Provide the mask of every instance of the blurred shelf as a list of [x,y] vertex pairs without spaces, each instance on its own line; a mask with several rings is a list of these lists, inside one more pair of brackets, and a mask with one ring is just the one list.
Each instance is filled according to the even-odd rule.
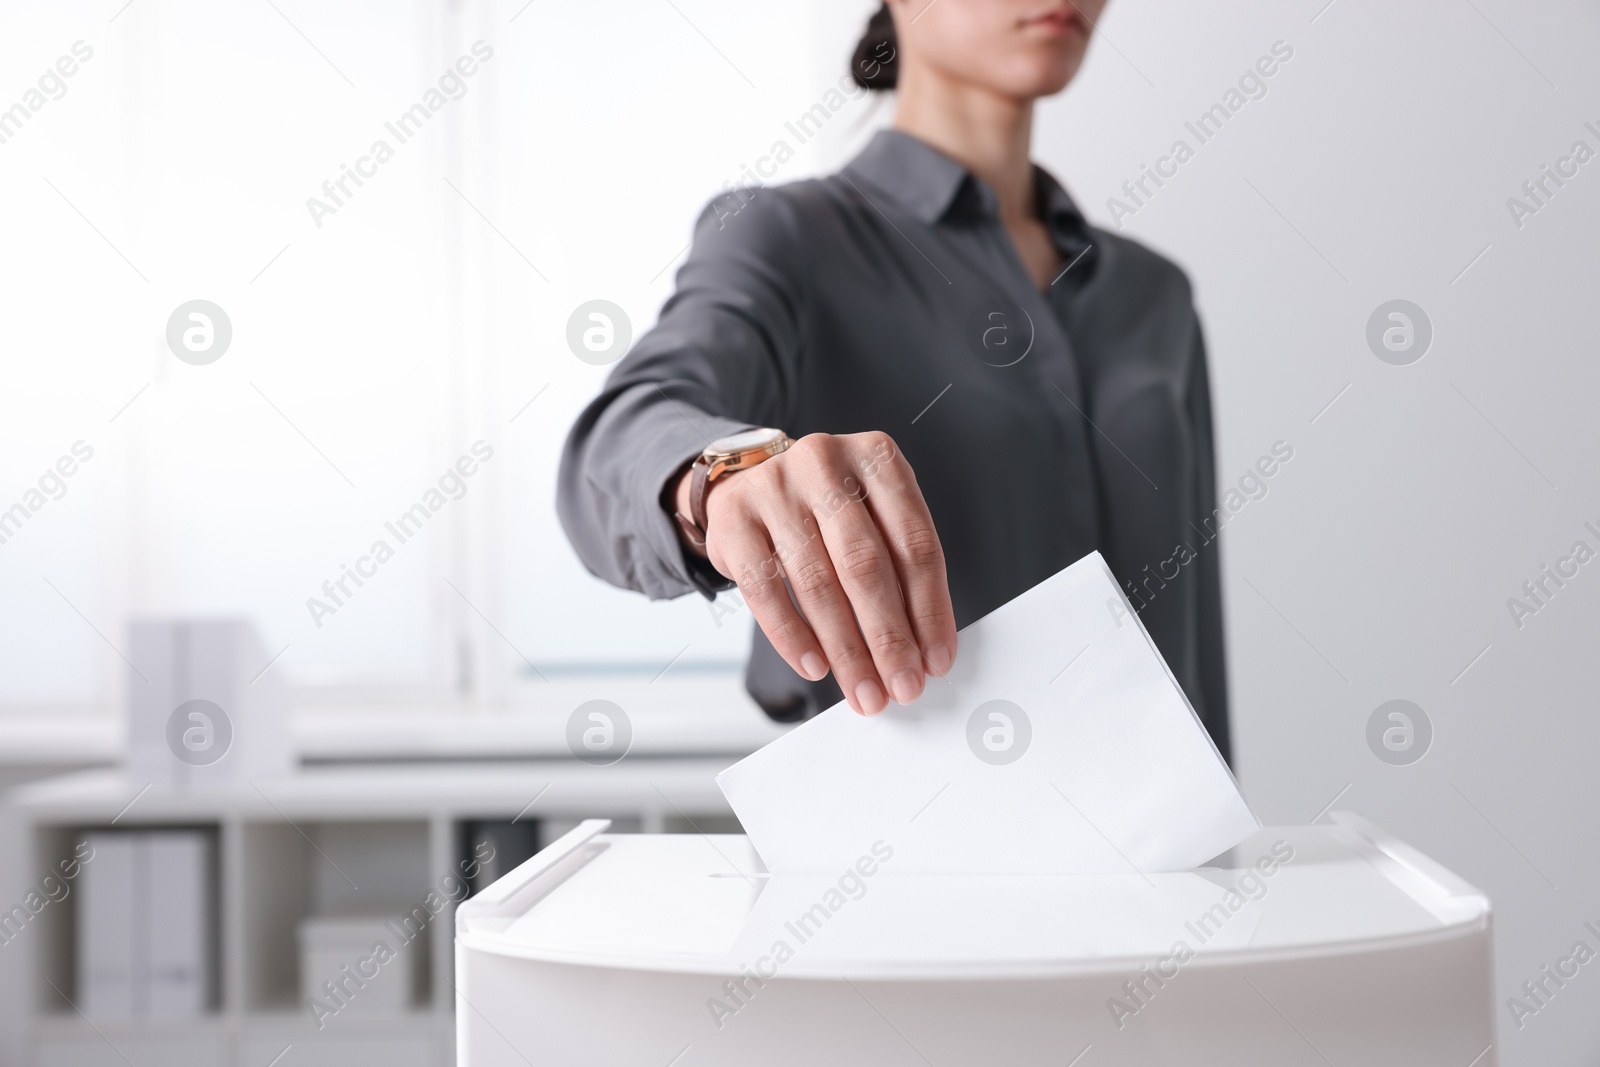
[[[0,1003],[0,1034],[15,1034],[26,1063],[55,1067],[213,1065],[265,1067],[292,1045],[297,1066],[448,1067],[454,1057],[453,915],[474,846],[488,824],[532,823],[541,842],[561,833],[584,816],[611,817],[623,828],[725,831],[738,827],[714,779],[739,754],[680,756],[640,753],[638,744],[615,765],[592,767],[565,755],[564,716],[559,740],[564,758],[314,764],[288,776],[220,787],[180,790],[135,780],[119,768],[80,771],[22,785],[7,794],[3,814],[24,861],[0,873],[0,899],[19,899],[67,856],[83,831],[185,826],[215,829],[219,849],[216,1012],[195,1019],[86,1020],[62,1001],[75,990],[76,891],[43,909],[5,950],[0,966],[15,969],[17,995]],[[401,1012],[363,1014],[353,1006],[319,1022],[306,1001],[298,927],[305,918],[362,915],[387,921],[395,949],[412,967],[411,1008]]]
[[21,767],[36,766],[55,767],[109,763],[122,758],[125,730],[121,718],[107,713],[64,712],[57,709],[13,710],[0,716],[0,767]]
[[114,1040],[122,1036],[190,1036],[198,1034],[228,1034],[242,1032],[264,1035],[281,1034],[301,1040],[318,1033],[337,1034],[346,1037],[365,1032],[380,1032],[386,1035],[410,1033],[436,1033],[442,1020],[448,1022],[452,1012],[423,1008],[389,1014],[372,1014],[332,1018],[320,1032],[313,1020],[290,1007],[238,1014],[220,1012],[193,1019],[89,1020],[70,1012],[47,1012],[35,1018],[36,1035],[43,1039],[92,1037],[99,1034]]
[[[631,751],[634,756],[743,756],[781,735],[787,728],[770,722],[744,691],[738,674],[690,675],[685,677],[557,676],[547,683],[527,683],[506,707],[424,702],[330,700],[301,694],[291,723],[294,746],[300,760],[313,763],[567,758],[566,721],[572,710],[590,698],[613,700],[628,713],[634,733]],[[61,766],[105,764],[122,759],[126,733],[120,714],[42,709],[0,713],[0,766]]]
[[646,814],[654,816],[680,809],[689,813],[722,814],[730,812],[713,779],[736,759],[731,757],[682,759],[631,755],[608,767],[591,767],[572,759],[451,764],[312,766],[290,776],[231,787],[175,790],[136,781],[120,769],[82,771],[20,786],[9,795],[9,803],[37,823],[128,824],[192,822],[199,818],[268,821],[338,818],[522,817]]

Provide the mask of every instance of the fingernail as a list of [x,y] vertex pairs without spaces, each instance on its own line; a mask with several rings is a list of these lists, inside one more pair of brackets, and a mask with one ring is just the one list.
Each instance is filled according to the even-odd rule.
[[813,651],[808,651],[802,656],[801,661],[802,672],[806,678],[812,681],[817,681],[821,679],[827,674],[828,668],[826,661],[817,653]]
[[906,705],[915,701],[922,691],[922,675],[909,669],[904,669],[896,674],[891,681],[891,688],[894,694],[896,702],[902,705]]
[[942,677],[949,671],[952,663],[952,657],[949,647],[942,643],[937,643],[928,647],[925,656],[930,668],[930,673]]
[[855,694],[857,703],[861,712],[866,715],[876,715],[882,711],[887,702],[884,692],[876,680],[868,678],[861,681],[855,688]]

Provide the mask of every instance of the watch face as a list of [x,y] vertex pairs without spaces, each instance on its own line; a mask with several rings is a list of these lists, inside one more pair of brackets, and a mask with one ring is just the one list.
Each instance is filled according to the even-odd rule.
[[785,437],[784,431],[768,428],[757,428],[736,433],[717,439],[710,444],[706,451],[732,455],[771,446]]

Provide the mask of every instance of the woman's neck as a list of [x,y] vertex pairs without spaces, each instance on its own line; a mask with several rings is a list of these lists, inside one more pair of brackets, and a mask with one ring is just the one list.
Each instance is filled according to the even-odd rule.
[[925,142],[962,163],[996,192],[1002,220],[1009,222],[1035,218],[1036,209],[1030,151],[1033,106],[1031,100],[1017,100],[953,81],[925,65],[908,63],[899,72],[895,128]]

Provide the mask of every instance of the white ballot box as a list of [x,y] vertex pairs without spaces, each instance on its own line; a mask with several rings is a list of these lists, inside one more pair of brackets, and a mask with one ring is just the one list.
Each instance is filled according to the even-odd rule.
[[835,875],[769,875],[744,837],[733,835],[611,835],[604,820],[588,821],[459,907],[455,917],[458,1067],[524,1067],[528,1064],[812,1067],[966,1065],[1263,1065],[1317,1063],[1494,1065],[1490,906],[1486,897],[1438,864],[1350,813],[1337,812],[1323,825],[1263,829],[1208,865],[1189,872],[1056,875],[896,874],[893,841],[863,841],[859,857]]

